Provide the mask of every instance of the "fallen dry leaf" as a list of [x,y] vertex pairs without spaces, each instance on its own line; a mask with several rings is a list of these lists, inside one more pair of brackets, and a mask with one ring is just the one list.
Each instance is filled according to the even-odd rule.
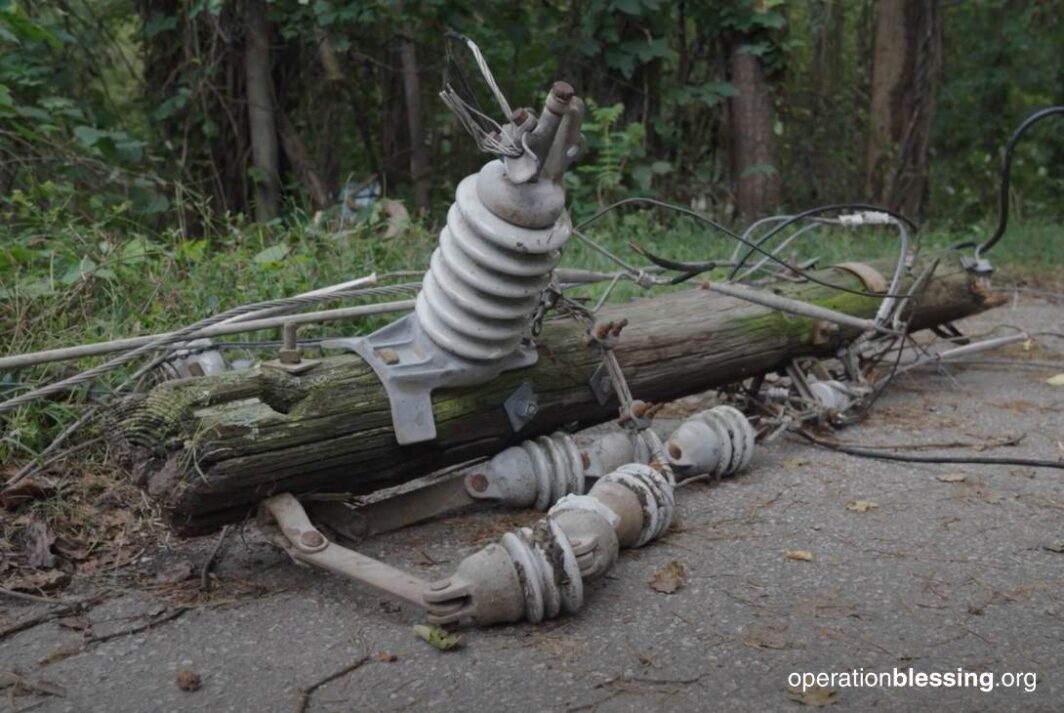
[[788,639],[784,631],[776,628],[755,628],[747,631],[744,635],[742,640],[745,645],[752,648],[760,648],[778,650],[796,648],[795,644]]
[[389,663],[394,662],[398,660],[398,656],[394,653],[381,651],[377,653],[374,657],[379,661]]
[[45,498],[54,493],[56,489],[55,480],[41,477],[27,477],[14,485],[0,490],[0,508],[13,510],[20,505],[31,501]]
[[1047,379],[1046,383],[1053,386],[1064,386],[1064,372],[1053,376]]
[[1056,553],[1064,553],[1064,540],[1058,540],[1054,541],[1048,542],[1042,544],[1042,548],[1048,551]]
[[46,656],[37,661],[38,667],[44,667],[82,653],[83,649],[80,645],[71,645],[58,648]]
[[849,510],[860,513],[864,513],[874,508],[878,508],[878,504],[876,502],[868,500],[855,500],[846,504],[846,508]]
[[155,576],[153,580],[155,584],[175,584],[187,580],[193,576],[193,565],[188,561],[182,560],[158,572]]
[[813,561],[813,555],[810,551],[804,550],[786,550],[783,555],[788,559],[800,561]]
[[785,458],[782,462],[783,466],[788,469],[800,467],[808,464],[809,460],[802,457],[794,457],[792,458]]
[[945,474],[937,475],[937,479],[942,482],[951,483],[955,483],[964,482],[966,479],[966,474],[960,473],[949,473]]
[[670,594],[674,593],[684,585],[686,577],[686,572],[684,566],[678,561],[672,560],[667,563],[656,571],[649,581],[650,587],[654,590],[661,593]]
[[432,646],[442,651],[448,651],[459,647],[462,642],[462,638],[458,635],[448,632],[440,627],[431,625],[420,625],[413,625],[413,630],[416,635]]
[[85,631],[91,627],[91,622],[87,616],[83,615],[74,615],[60,618],[57,622],[60,627],[77,631]]
[[788,696],[791,700],[804,705],[815,707],[822,707],[838,703],[837,692],[833,689],[816,686],[812,686],[803,691],[801,688],[788,686],[787,689]]
[[180,690],[191,692],[201,689],[202,684],[202,680],[199,674],[187,669],[182,668],[177,671],[176,684]]
[[11,688],[8,695],[13,696],[21,696],[33,694],[60,697],[65,696],[65,689],[61,686],[41,679],[33,680],[17,671],[5,670],[0,670],[0,690]]
[[70,581],[70,575],[59,569],[52,569],[48,570],[26,570],[18,576],[4,582],[4,586],[13,590],[34,593],[46,592],[63,587]]

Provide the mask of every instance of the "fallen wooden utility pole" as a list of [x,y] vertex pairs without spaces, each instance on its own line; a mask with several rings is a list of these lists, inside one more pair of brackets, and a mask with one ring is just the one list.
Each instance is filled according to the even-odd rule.
[[[163,504],[172,524],[183,533],[203,532],[246,516],[260,499],[278,492],[367,492],[411,479],[452,464],[487,455],[532,436],[606,421],[618,415],[615,398],[601,406],[588,383],[603,357],[574,320],[548,320],[538,340],[540,359],[534,367],[508,372],[485,385],[436,391],[432,401],[439,436],[433,441],[400,447],[394,436],[387,398],[375,374],[356,355],[331,356],[300,376],[267,366],[212,376],[168,382],[118,403],[108,415],[108,432],[119,461],[132,476]],[[700,288],[603,308],[600,320],[629,320],[615,351],[636,399],[654,402],[666,401],[778,369],[797,356],[831,355],[860,332],[849,325],[827,330],[813,319],[793,316]],[[999,304],[986,279],[965,272],[956,253],[945,253],[909,321],[913,331],[957,320]],[[843,292],[809,282],[780,282],[775,293],[865,319],[875,314],[880,299]],[[526,380],[535,392],[539,409],[520,433],[514,433],[502,404]],[[852,270],[830,267],[815,273],[820,279],[855,290],[869,289]],[[905,290],[936,256],[918,258],[902,284]],[[870,264],[889,275],[889,260]]]

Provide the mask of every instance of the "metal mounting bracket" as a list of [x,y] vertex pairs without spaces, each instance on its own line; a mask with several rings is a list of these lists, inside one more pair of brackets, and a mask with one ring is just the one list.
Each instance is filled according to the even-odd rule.
[[589,386],[598,403],[604,406],[614,394],[612,383],[606,363],[602,362],[592,374],[589,380]]
[[523,345],[510,355],[497,362],[479,362],[469,361],[443,351],[421,330],[415,314],[410,314],[366,337],[332,339],[321,343],[324,348],[341,349],[359,354],[377,375],[389,399],[394,431],[399,444],[404,445],[433,440],[437,435],[432,408],[431,394],[436,388],[474,385],[491,380],[502,372],[534,365],[539,357],[533,345]]
[[514,432],[519,432],[534,419],[539,409],[538,399],[530,381],[526,380],[507,398],[503,405]]
[[424,594],[430,586],[427,582],[396,568],[330,541],[314,526],[300,502],[289,493],[282,493],[264,500],[260,506],[260,521],[265,525],[275,525],[273,532],[274,540],[294,559],[344,576],[419,608],[426,608]]

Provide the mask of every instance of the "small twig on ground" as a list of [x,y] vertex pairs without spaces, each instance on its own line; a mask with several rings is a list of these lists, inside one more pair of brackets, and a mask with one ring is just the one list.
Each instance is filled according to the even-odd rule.
[[65,616],[77,610],[74,608],[64,608],[28,617],[12,624],[0,630],[0,642],[10,636],[34,627],[45,622]]
[[209,575],[229,530],[230,526],[226,525],[222,529],[216,542],[202,568],[200,580],[200,590],[205,591],[210,589]]
[[0,593],[18,599],[51,605],[58,605],[58,607],[45,612],[27,617],[0,629],[0,642],[8,637],[47,622],[67,616],[71,614],[84,611],[106,598],[101,595],[95,596],[80,600],[56,600],[4,589],[0,589]]
[[675,487],[678,488],[685,487],[696,483],[709,481],[714,482],[718,482],[722,479],[719,475],[712,473],[706,473],[700,475],[694,476],[678,481]]
[[[52,441],[38,456],[25,465],[5,484],[5,488],[12,487],[25,478],[38,472],[57,459],[54,458],[46,462],[42,461],[43,457],[53,452],[71,435],[87,422],[92,419],[98,410],[96,405],[86,410],[80,417],[57,436]],[[93,439],[94,442],[100,439]]]
[[80,607],[99,599],[99,596],[94,596],[77,599],[59,599],[22,592],[0,587],[0,595],[6,596],[11,598],[29,602],[56,606],[71,607]]
[[85,640],[84,645],[90,645],[100,643],[117,638],[129,635],[140,633],[151,629],[158,625],[175,619],[179,617],[189,610],[189,607],[179,607],[154,617],[147,622],[139,625],[118,631],[98,636],[91,637]]
[[307,687],[299,689],[299,697],[296,707],[296,713],[305,713],[309,705],[311,697],[316,690],[321,687],[356,670],[369,661],[370,656],[366,655],[349,665],[321,679]]
[[838,452],[858,457],[894,461],[944,464],[976,464],[1039,467],[1043,468],[1064,469],[1064,460],[1054,459],[1010,458],[1000,458],[985,456],[935,455],[921,455],[893,452],[882,449],[871,449],[840,444],[831,440],[820,438],[806,429],[798,429],[793,432],[816,445]]
[[75,605],[73,606],[66,606],[46,612],[28,617],[7,626],[0,630],[0,642],[8,637],[47,622],[67,616],[84,610],[84,605]]
[[957,441],[891,444],[864,444],[835,440],[823,439],[825,443],[833,446],[854,447],[859,447],[866,450],[930,450],[952,448],[967,448],[981,451],[1001,447],[1018,445],[1026,437],[1026,433],[1015,435],[1010,435],[994,438],[990,438],[985,441]]
[[[15,671],[7,670],[0,670],[0,689],[12,688],[12,696],[24,692],[57,697],[64,697],[66,693],[64,687],[42,680],[34,681]],[[12,702],[12,711],[14,707]]]

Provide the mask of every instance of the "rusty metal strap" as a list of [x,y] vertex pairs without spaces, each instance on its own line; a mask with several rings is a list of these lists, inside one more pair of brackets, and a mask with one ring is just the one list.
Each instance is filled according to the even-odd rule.
[[882,293],[887,292],[888,286],[886,278],[877,270],[866,263],[858,262],[845,262],[834,265],[833,267],[839,269],[849,272],[859,278],[866,289],[871,292]]

